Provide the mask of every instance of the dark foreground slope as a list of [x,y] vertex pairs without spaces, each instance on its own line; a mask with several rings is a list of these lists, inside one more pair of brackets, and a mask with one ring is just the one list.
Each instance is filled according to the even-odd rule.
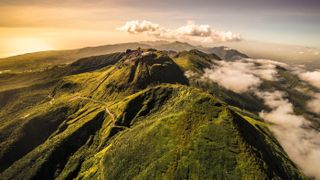
[[[83,59],[57,70],[61,75],[21,89],[4,91],[15,97],[8,100],[0,106],[1,117],[0,126],[0,179],[70,179],[74,178],[95,179],[152,179],[156,178],[179,179],[195,178],[210,179],[305,179],[303,175],[290,159],[268,129],[267,124],[251,113],[242,111],[221,101],[215,95],[190,86],[190,81],[184,76],[184,71],[191,67],[200,71],[217,57],[213,55],[206,55],[194,50],[171,58],[165,52],[149,49]],[[5,99],[5,93],[0,91],[0,96]],[[199,61],[202,56],[206,57]],[[19,97],[23,100],[18,102]]]

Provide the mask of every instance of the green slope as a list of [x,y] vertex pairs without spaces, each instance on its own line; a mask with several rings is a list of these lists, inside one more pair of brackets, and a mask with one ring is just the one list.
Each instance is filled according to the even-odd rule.
[[183,70],[187,71],[187,70],[199,73],[202,73],[204,68],[210,68],[213,60],[220,60],[220,58],[214,54],[207,54],[198,50],[194,49],[193,50],[187,51],[183,51],[178,53],[172,57],[176,64],[177,63]]
[[45,80],[36,80],[28,86],[0,92],[0,97],[4,100],[0,107],[0,179],[70,179],[74,178],[97,179],[152,179],[156,178],[177,179],[197,178],[202,179],[304,179],[305,177],[289,158],[268,129],[268,125],[252,114],[231,106],[219,99],[219,93],[205,91],[184,76],[184,72],[190,68],[196,68],[200,71],[218,57],[212,55],[208,55],[195,50],[184,52],[172,59],[168,56],[166,51],[146,50],[138,50],[82,59],[72,64],[61,67],[54,74],[61,72],[59,76],[50,76]]

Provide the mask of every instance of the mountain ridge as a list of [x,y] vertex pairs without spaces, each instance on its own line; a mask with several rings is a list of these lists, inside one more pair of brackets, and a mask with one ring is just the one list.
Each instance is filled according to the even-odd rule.
[[106,45],[90,47],[86,47],[77,49],[67,50],[61,50],[47,51],[31,53],[4,58],[0,58],[0,71],[8,72],[15,72],[16,70],[23,71],[27,71],[41,69],[45,69],[49,66],[50,67],[63,64],[68,64],[73,62],[81,58],[92,56],[97,56],[112,53],[123,52],[129,49],[145,48],[143,49],[151,48],[155,48],[161,50],[166,50],[181,51],[185,50],[198,49],[205,52],[210,53],[210,48],[207,48],[198,46],[194,46],[187,43],[177,41],[175,42],[165,42],[159,44],[151,42],[146,42],[138,43],[140,42],[125,43]]
[[[92,178],[116,179],[121,178],[239,178],[262,178],[305,179],[299,168],[293,163],[268,128],[268,124],[257,116],[236,107],[218,94],[223,91],[207,91],[200,87],[204,85],[185,75],[187,71],[194,70],[198,73],[204,73],[204,68],[208,68],[221,59],[213,54],[207,54],[197,50],[193,50],[170,54],[169,52],[152,49],[137,49],[119,53],[85,58],[54,70],[52,74],[59,73],[61,74],[46,81],[37,82],[43,85],[39,87],[33,84],[22,91],[12,92],[14,97],[20,99],[23,103],[16,102],[12,97],[0,106],[0,137],[2,141],[0,145],[0,177],[4,179],[36,179],[44,177],[49,179]],[[4,92],[0,92],[0,99],[9,98]],[[49,87],[46,83],[52,83]]]

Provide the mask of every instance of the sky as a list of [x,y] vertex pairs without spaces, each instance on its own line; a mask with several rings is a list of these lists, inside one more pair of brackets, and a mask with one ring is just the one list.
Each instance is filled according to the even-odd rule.
[[[166,39],[167,40],[180,40],[212,47],[215,43],[237,41],[243,42],[254,41],[286,44],[320,48],[320,0],[205,0],[194,1],[190,0],[163,0],[159,1],[143,0],[93,0],[89,1],[81,0],[42,0],[0,0],[0,57],[4,57],[24,53],[43,50],[60,49],[68,49],[133,41]],[[153,29],[141,29],[146,24]]]

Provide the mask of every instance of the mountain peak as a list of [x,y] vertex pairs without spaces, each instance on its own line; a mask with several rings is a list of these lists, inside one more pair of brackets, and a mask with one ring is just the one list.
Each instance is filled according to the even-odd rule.
[[248,56],[234,49],[228,48],[230,47],[222,46],[218,46],[220,47],[215,47],[210,49],[210,53],[211,52],[215,54],[221,58],[221,59],[228,60],[235,60],[243,58],[248,58]]
[[[32,81],[26,86],[0,92],[0,140],[0,179],[37,179],[44,177],[51,179],[107,179],[152,179],[156,178],[183,179],[191,178],[210,179],[256,179],[302,179],[305,177],[290,159],[268,128],[268,124],[255,114],[245,110],[253,106],[258,109],[262,104],[248,94],[244,96],[229,91],[215,83],[202,79],[206,69],[214,67],[222,60],[218,57],[193,48],[177,52],[154,49],[150,47],[132,47],[131,45],[119,52],[82,58],[72,63],[38,72],[26,72],[10,76],[9,81],[19,82]],[[242,109],[235,107],[239,104]],[[223,48],[222,51],[231,51]]]

